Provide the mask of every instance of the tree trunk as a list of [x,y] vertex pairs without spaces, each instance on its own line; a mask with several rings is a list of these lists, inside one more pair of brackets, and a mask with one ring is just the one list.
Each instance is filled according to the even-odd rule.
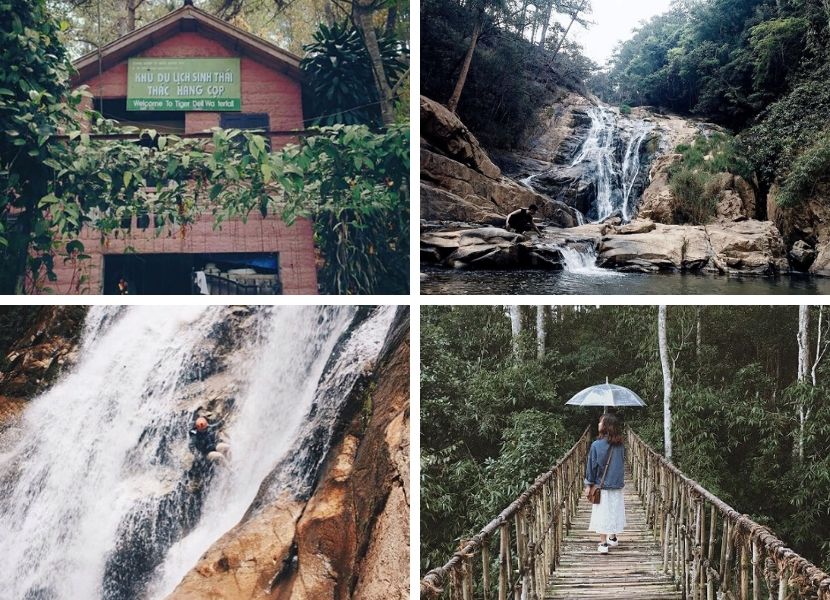
[[823,305],[819,305],[819,311],[817,329],[817,338],[813,364],[811,370],[811,379],[813,387],[816,387],[817,383],[817,369],[825,351],[822,347],[822,336],[823,314]]
[[519,360],[520,344],[519,345],[521,330],[521,316],[520,307],[517,305],[509,305],[509,311],[511,322],[511,332],[512,348],[514,360]]
[[470,45],[467,50],[459,77],[457,81],[453,92],[447,104],[447,108],[455,114],[463,88],[465,84],[479,35],[481,31],[483,16],[476,19],[473,30]]
[[394,34],[396,29],[397,23],[398,9],[397,4],[391,4],[388,10],[385,27],[386,36],[390,36]]
[[537,357],[539,360],[543,360],[545,349],[545,333],[544,316],[545,307],[542,305],[537,305],[536,318],[537,349]]
[[[809,350],[808,342],[809,322],[809,307],[802,304],[799,308],[799,322],[797,338],[798,350],[798,375],[797,380],[800,385],[806,383],[808,374]],[[804,454],[804,446],[805,412],[803,400],[799,400],[799,422],[800,426],[797,447],[797,452],[799,460],[803,460]]]
[[572,26],[578,17],[580,12],[584,9],[587,3],[587,0],[584,0],[578,9],[571,15],[571,19],[556,47],[551,58],[551,62],[555,59],[563,44]]
[[545,13],[545,17],[542,25],[541,36],[539,43],[539,48],[544,50],[544,45],[551,16],[551,13],[553,4],[553,0],[549,0],[546,9]]
[[388,127],[394,123],[394,114],[392,92],[386,77],[381,54],[372,20],[372,3],[370,2],[365,6],[360,2],[364,0],[359,0],[353,3],[353,22],[360,32],[369,55],[373,74],[378,94],[383,125]]
[[664,387],[664,453],[667,460],[672,461],[671,420],[671,403],[672,377],[669,363],[666,330],[666,305],[660,305],[658,311],[658,344],[663,377]]
[[126,31],[123,33],[129,33],[135,30],[136,24],[136,0],[126,0]]

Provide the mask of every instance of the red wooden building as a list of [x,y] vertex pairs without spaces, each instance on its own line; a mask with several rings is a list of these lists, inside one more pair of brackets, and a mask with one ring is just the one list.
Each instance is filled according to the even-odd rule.
[[[157,20],[76,61],[75,86],[86,85],[93,96],[91,107],[124,124],[171,133],[201,133],[215,126],[268,130],[273,150],[297,138],[292,132],[303,129],[299,58],[188,4]],[[204,215],[182,235],[157,235],[152,224],[133,219],[128,234],[100,242],[100,233],[86,229],[80,236],[91,259],[82,262],[89,283],[77,290],[73,282],[80,275],[71,264],[55,265],[59,280],[50,286],[57,293],[118,293],[118,282],[125,279],[131,293],[246,293],[317,294],[316,263],[311,224],[301,219],[289,228],[276,216],[255,213],[244,223],[240,220],[223,223],[222,230],[214,230],[212,216]]]

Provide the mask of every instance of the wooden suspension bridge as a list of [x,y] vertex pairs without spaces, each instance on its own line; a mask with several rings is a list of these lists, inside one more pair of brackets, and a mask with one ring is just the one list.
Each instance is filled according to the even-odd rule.
[[588,428],[577,442],[549,472],[543,474],[518,498],[459,549],[446,564],[428,572],[420,582],[420,599],[576,600],[613,599],[626,600],[830,600],[830,576],[788,547],[770,531],[737,511],[687,477],[628,428],[626,435],[626,530],[619,535],[620,545],[604,556],[596,552],[597,535],[587,531],[591,508],[582,496],[584,465],[590,443]]

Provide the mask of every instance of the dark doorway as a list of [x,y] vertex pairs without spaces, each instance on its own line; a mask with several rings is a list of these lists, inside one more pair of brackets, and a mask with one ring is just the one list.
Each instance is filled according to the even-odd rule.
[[[214,293],[247,294],[281,293],[279,278],[279,258],[277,253],[215,253],[193,254],[130,254],[104,255],[104,294],[112,295],[119,294],[118,283],[122,278],[126,280],[130,295],[186,295],[200,292],[193,285],[196,272],[208,269],[206,276]],[[269,288],[249,282],[239,283],[227,273],[236,269],[245,269],[254,273],[253,278],[271,275]]]
[[131,125],[143,129],[148,128],[155,129],[160,133],[167,133],[180,134],[185,132],[185,111],[126,111],[126,98],[94,98],[93,108],[108,119],[114,119],[124,126]]

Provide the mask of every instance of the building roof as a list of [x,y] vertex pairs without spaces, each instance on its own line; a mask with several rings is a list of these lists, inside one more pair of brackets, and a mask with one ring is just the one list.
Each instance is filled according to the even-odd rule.
[[300,74],[299,64],[300,58],[268,41],[236,27],[210,14],[191,5],[186,4],[162,17],[102,47],[100,51],[101,63],[99,67],[99,51],[94,51],[79,58],[73,64],[78,72],[72,78],[72,85],[79,85],[98,74],[99,70],[104,71],[133,56],[180,32],[195,32],[230,46],[241,55],[249,56],[270,67],[298,78]]

